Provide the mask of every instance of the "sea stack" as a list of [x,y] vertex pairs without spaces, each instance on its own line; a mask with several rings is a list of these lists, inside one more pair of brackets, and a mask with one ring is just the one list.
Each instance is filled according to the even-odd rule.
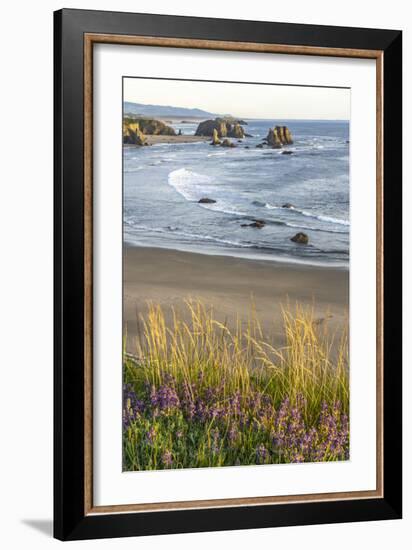
[[219,138],[218,133],[216,128],[214,128],[213,131],[213,135],[211,145],[215,145],[214,146],[222,144]]
[[235,123],[229,132],[230,137],[241,139],[245,138],[244,137],[244,131],[241,125],[237,123]]
[[243,139],[245,135],[244,129],[238,121],[227,118],[217,118],[213,120],[208,120],[204,121],[199,124],[195,134],[197,136],[213,136],[216,129],[218,139],[219,138],[223,138],[230,137],[238,139]]
[[284,127],[284,131],[285,139],[287,144],[293,144],[292,134],[291,133],[287,126]]
[[266,138],[268,145],[272,147],[277,149],[282,147],[282,143],[276,126],[274,129],[270,129]]
[[269,146],[273,148],[280,148],[284,145],[289,145],[293,143],[292,135],[288,127],[284,126],[275,126],[275,128],[270,128],[267,135],[266,140]]

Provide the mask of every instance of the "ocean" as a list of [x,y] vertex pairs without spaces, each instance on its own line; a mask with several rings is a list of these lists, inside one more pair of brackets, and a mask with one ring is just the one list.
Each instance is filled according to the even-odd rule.
[[[349,121],[265,120],[246,120],[245,131],[254,137],[246,138],[234,148],[213,147],[207,142],[171,144],[158,144],[148,147],[123,147],[123,210],[124,241],[133,245],[160,247],[194,252],[309,264],[349,267]],[[283,148],[294,152],[285,156],[281,150],[255,148],[275,125],[287,125],[292,133],[294,144]],[[184,134],[194,134],[198,123],[170,124]],[[297,244],[289,240],[298,232],[305,232],[309,238],[309,245]],[[263,228],[241,227],[260,219],[266,223]],[[207,197],[217,202],[210,204],[198,204],[199,199]],[[289,202],[292,208],[282,207]]]

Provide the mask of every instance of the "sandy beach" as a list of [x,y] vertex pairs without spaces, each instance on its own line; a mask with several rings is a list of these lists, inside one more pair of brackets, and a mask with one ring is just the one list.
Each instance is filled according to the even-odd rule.
[[350,199],[349,186],[350,90],[249,84],[126,77],[123,81],[123,337],[123,471],[345,461],[350,460],[349,283],[350,251]]
[[148,144],[151,145],[162,143],[163,144],[177,144],[199,142],[210,142],[211,138],[207,136],[182,135],[171,136],[166,135],[145,135]]
[[345,269],[316,267],[270,261],[211,255],[156,248],[126,246],[124,250],[124,320],[127,331],[127,352],[134,353],[138,316],[145,313],[148,301],[159,303],[166,309],[169,305],[184,311],[184,300],[196,298],[213,307],[216,317],[232,327],[237,316],[246,317],[251,310],[251,304],[254,303],[257,315],[268,338],[277,345],[283,345],[281,307],[289,302],[292,308],[297,302],[314,308],[316,322],[330,329],[330,333],[339,333],[346,324],[348,308],[349,272]]

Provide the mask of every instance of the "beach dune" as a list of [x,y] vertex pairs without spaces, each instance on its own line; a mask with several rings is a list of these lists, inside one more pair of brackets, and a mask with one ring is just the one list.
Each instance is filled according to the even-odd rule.
[[147,312],[148,302],[160,304],[166,310],[166,319],[170,318],[170,305],[184,313],[186,299],[199,299],[207,306],[212,307],[216,318],[233,329],[237,316],[244,319],[250,314],[253,305],[268,340],[279,346],[284,343],[282,320],[282,306],[289,305],[293,309],[297,303],[313,308],[316,323],[326,325],[330,334],[336,334],[337,338],[347,323],[349,304],[349,271],[343,268],[319,267],[270,261],[184,252],[167,249],[129,246],[124,247],[124,323],[127,336],[127,352],[134,353],[136,349],[135,342],[138,329],[138,316]]

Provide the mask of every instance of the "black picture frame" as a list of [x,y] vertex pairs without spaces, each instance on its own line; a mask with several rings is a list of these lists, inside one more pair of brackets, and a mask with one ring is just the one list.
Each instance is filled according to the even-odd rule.
[[[61,540],[69,540],[240,529],[390,519],[402,518],[402,371],[401,367],[402,333],[402,207],[402,35],[402,31],[170,16],[64,9],[54,13],[54,140],[54,324],[54,536]],[[363,50],[380,50],[383,55],[383,135],[391,137],[383,140],[383,187],[384,191],[383,228],[384,263],[383,276],[383,336],[385,344],[383,355],[383,497],[322,502],[306,502],[182,510],[122,513],[86,514],[84,504],[85,482],[84,453],[85,398],[84,383],[84,123],[84,37],[86,33],[93,33],[292,45],[328,48],[349,48]]]

